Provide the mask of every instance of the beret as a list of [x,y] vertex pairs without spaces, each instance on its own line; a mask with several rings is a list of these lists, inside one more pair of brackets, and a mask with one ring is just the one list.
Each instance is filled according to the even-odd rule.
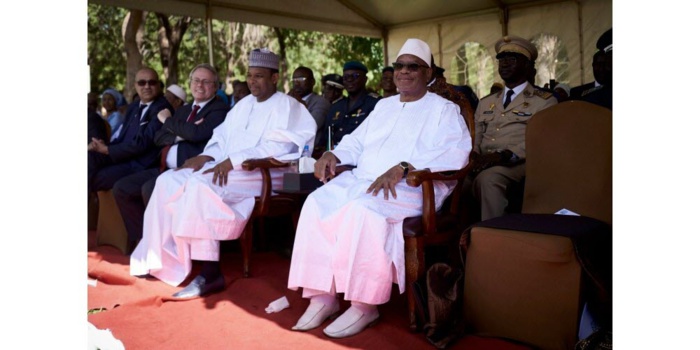
[[366,74],[368,71],[367,67],[363,64],[357,61],[349,61],[345,63],[343,67],[343,71],[348,70],[357,70],[364,71]]

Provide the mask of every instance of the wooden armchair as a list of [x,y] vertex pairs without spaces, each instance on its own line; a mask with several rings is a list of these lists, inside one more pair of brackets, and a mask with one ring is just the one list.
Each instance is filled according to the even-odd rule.
[[264,233],[264,217],[273,216],[292,215],[297,208],[295,199],[289,196],[282,194],[272,196],[272,181],[270,173],[270,169],[288,167],[290,164],[271,158],[265,158],[263,159],[251,159],[247,160],[242,163],[242,168],[249,171],[259,169],[262,175],[262,186],[261,195],[255,198],[255,206],[252,214],[240,238],[241,248],[243,256],[243,269],[244,277],[249,277],[250,273],[250,256],[252,251],[253,233],[253,224],[257,220],[260,233]]
[[[412,331],[418,331],[418,323],[416,317],[416,297],[411,285],[426,274],[425,259],[425,246],[448,246],[457,247],[460,235],[464,227],[460,225],[464,220],[459,220],[464,211],[460,209],[460,193],[464,180],[471,170],[470,164],[457,171],[432,172],[428,170],[417,170],[408,173],[406,181],[409,186],[417,187],[422,185],[423,199],[423,212],[421,216],[404,219],[403,228],[405,247],[405,259],[407,292],[409,312],[409,326]],[[457,104],[469,130],[473,145],[475,134],[475,128],[474,111],[465,96],[446,83],[442,82],[432,86],[429,90]],[[444,211],[436,212],[433,181],[453,181],[458,181],[453,193],[443,204]]]
[[[417,170],[409,172],[406,181],[409,186],[415,187],[422,186],[423,200],[423,212],[421,216],[406,218],[403,224],[403,230],[405,245],[405,262],[407,291],[409,314],[409,326],[412,331],[419,330],[416,315],[416,296],[412,288],[413,283],[426,274],[425,260],[425,246],[440,246],[457,247],[460,235],[463,229],[460,225],[460,196],[459,190],[462,186],[465,178],[471,170],[472,166],[468,165],[457,171],[432,172],[428,170]],[[453,193],[443,204],[443,210],[436,212],[433,181],[453,181],[457,180],[457,184]]]

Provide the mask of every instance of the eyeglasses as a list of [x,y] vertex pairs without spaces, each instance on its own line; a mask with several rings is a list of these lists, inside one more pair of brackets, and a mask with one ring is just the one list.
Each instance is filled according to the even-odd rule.
[[197,78],[193,78],[195,79],[191,79],[191,84],[195,85],[199,85],[200,83],[204,85],[210,85],[216,83],[213,81],[205,80],[201,80]]
[[139,80],[138,82],[137,80],[137,85],[142,87],[146,85],[147,84],[150,86],[155,86],[159,84],[159,81],[157,80]]
[[360,73],[353,73],[349,74],[344,74],[343,76],[343,80],[354,80],[358,79],[361,75]]
[[429,68],[429,67],[425,65],[421,65],[416,63],[412,63],[406,64],[399,62],[395,62],[391,64],[395,70],[396,71],[401,71],[405,66],[409,71],[414,72],[418,71],[419,68]]
[[508,65],[516,64],[517,62],[517,57],[513,56],[507,56],[498,59],[499,64],[510,64]]
[[293,83],[294,82],[298,82],[301,83],[307,80],[307,78],[305,77],[294,77],[296,78],[292,78]]

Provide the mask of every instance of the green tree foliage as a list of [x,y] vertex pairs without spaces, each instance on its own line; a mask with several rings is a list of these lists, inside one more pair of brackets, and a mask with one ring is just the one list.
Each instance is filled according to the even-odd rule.
[[323,75],[334,73],[342,75],[342,68],[345,62],[352,60],[360,61],[369,68],[367,87],[378,91],[383,65],[383,47],[380,39],[347,36],[343,35],[293,30],[286,29],[287,52],[286,56],[290,73],[297,67],[302,65],[311,68],[318,83],[315,87],[315,91],[320,92],[320,82]]
[[[378,89],[383,65],[383,48],[381,40],[377,39],[278,28],[278,34],[273,28],[265,26],[212,20],[212,40],[214,65],[219,71],[227,93],[233,92],[231,84],[234,79],[245,80],[248,52],[254,48],[266,47],[279,54],[280,50],[279,38],[284,44],[288,71],[280,72],[281,79],[279,88],[286,92],[291,89],[291,74],[296,67],[303,65],[313,69],[317,82],[315,89],[319,93],[321,76],[332,73],[342,74],[342,65],[349,60],[356,60],[364,63],[369,69],[367,87]],[[100,92],[110,86],[122,91],[126,80],[126,60],[121,30],[123,21],[128,11],[117,7],[88,4],[88,61],[90,65],[92,91]],[[188,75],[191,68],[200,63],[209,63],[206,20],[199,18],[193,18],[183,38],[178,54],[180,71],[178,77],[179,84],[189,93]],[[163,69],[159,55],[158,30],[162,26],[155,13],[147,13],[142,46],[139,51],[143,54],[143,64],[152,67],[162,75]],[[176,22],[180,16],[167,16],[171,24]],[[164,82],[166,77],[161,75]]]
[[88,4],[88,63],[90,67],[90,77],[91,91],[100,93],[107,88],[112,87],[122,90],[126,77],[126,60],[122,35],[122,22],[128,11],[121,8]]

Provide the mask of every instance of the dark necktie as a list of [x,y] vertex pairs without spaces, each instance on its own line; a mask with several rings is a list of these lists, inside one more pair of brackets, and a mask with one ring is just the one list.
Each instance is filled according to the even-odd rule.
[[191,112],[188,117],[186,121],[188,122],[188,123],[193,121],[196,116],[197,112],[200,108],[200,106],[198,105],[194,105]]
[[505,109],[511,102],[511,98],[514,93],[514,91],[509,89],[506,94],[506,98],[503,104],[504,108]]
[[[172,145],[166,145],[162,150],[161,154],[160,171],[162,172],[166,170],[167,168],[167,155]],[[193,122],[200,107],[199,105],[194,105],[191,112],[186,120],[187,123]]]
[[111,141],[126,140],[130,140],[137,134],[139,129],[141,116],[144,110],[148,105],[146,104],[140,104],[137,113],[133,115],[132,119],[125,119],[121,126],[116,129],[116,135],[112,135]]

